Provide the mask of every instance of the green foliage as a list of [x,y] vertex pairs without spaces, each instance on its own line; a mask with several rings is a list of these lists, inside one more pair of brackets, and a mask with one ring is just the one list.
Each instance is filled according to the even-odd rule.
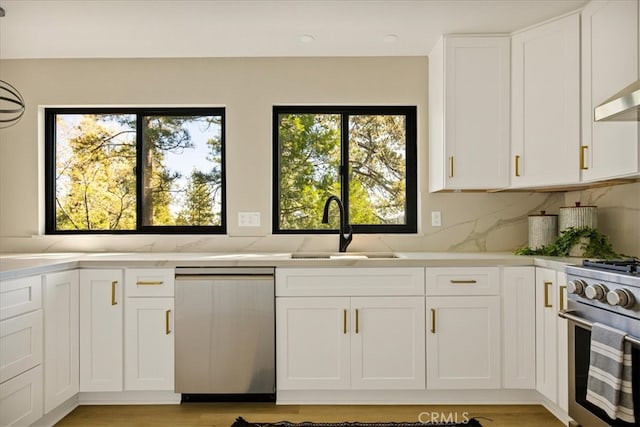
[[567,256],[575,245],[580,244],[583,251],[584,257],[604,259],[611,259],[625,257],[625,255],[617,253],[609,241],[607,236],[592,228],[588,227],[582,227],[578,228],[570,227],[562,232],[555,242],[549,245],[543,246],[537,249],[533,249],[529,247],[520,248],[513,252],[517,255]]
[[[279,118],[279,221],[281,229],[296,230],[335,228],[337,223],[336,212],[331,208],[329,225],[320,223],[325,201],[331,195],[341,195],[342,190],[339,175],[339,168],[341,164],[341,116],[337,114],[281,114]],[[403,222],[406,201],[405,180],[406,175],[405,158],[405,116],[381,115],[351,115],[349,120],[349,219],[351,224],[385,224]]]
[[[136,140],[137,118],[135,114],[84,114],[80,115],[61,115],[57,116],[56,146],[56,229],[61,230],[133,230],[137,229],[136,162]],[[142,182],[142,225],[217,225],[221,223],[219,200],[222,178],[222,142],[216,130],[220,125],[220,117],[172,116],[143,116],[142,131]],[[180,156],[195,147],[192,132],[201,132],[200,138],[206,145],[209,171],[194,170],[187,179],[175,167],[184,162]],[[167,159],[172,155],[173,163]],[[209,136],[205,142],[202,136]]]

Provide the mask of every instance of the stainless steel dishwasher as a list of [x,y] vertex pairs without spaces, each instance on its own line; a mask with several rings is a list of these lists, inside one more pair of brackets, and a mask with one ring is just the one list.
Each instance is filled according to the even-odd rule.
[[273,268],[219,268],[177,267],[176,271],[174,328],[175,332],[175,393],[182,393],[182,401],[225,400],[275,400],[275,321],[274,308],[275,302]]

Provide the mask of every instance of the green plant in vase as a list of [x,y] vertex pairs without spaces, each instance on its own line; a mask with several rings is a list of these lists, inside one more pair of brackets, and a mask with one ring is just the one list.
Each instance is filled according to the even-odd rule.
[[588,227],[570,227],[564,230],[554,243],[535,249],[528,247],[516,249],[514,253],[518,255],[564,256],[570,256],[574,255],[575,248],[579,248],[580,256],[588,258],[608,259],[621,258],[626,256],[615,251],[607,236],[603,234],[595,229]]

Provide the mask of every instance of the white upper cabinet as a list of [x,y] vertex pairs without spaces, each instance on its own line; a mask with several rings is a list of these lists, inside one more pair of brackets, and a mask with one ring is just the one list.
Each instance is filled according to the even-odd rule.
[[514,34],[512,38],[512,80],[511,151],[511,187],[551,186],[578,183],[580,179],[579,165],[580,153],[580,14],[573,14]]
[[508,36],[443,36],[429,55],[429,191],[465,189],[492,189],[509,187],[509,111],[510,97],[509,90],[510,42]]
[[637,0],[625,1],[592,1],[582,11],[582,147],[584,159],[582,167],[582,181],[588,181],[637,175],[640,171],[639,122],[628,122],[616,121],[594,122],[594,108],[639,78],[638,52],[639,48],[639,5]]

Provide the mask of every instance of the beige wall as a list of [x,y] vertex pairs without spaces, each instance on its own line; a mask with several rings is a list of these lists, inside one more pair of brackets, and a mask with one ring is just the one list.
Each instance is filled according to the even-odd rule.
[[[20,124],[0,131],[0,252],[28,251],[267,251],[336,250],[337,236],[271,236],[271,109],[274,104],[416,105],[418,109],[418,148],[420,228],[418,235],[355,235],[351,250],[441,251],[509,251],[527,243],[527,215],[542,209],[553,212],[566,203],[565,194],[505,193],[494,194],[476,193],[428,194],[427,189],[427,59],[422,57],[388,58],[146,59],[100,60],[7,60],[0,62],[0,76],[20,89],[27,103],[26,113]],[[41,236],[42,213],[41,138],[39,134],[38,107],[48,105],[224,105],[226,109],[228,236]],[[238,228],[236,216],[239,211],[261,212],[262,226],[258,228]],[[430,224],[431,210],[441,210],[443,226],[435,229]],[[614,191],[610,197],[614,205],[618,193]],[[627,241],[628,237],[622,233],[616,239]]]

